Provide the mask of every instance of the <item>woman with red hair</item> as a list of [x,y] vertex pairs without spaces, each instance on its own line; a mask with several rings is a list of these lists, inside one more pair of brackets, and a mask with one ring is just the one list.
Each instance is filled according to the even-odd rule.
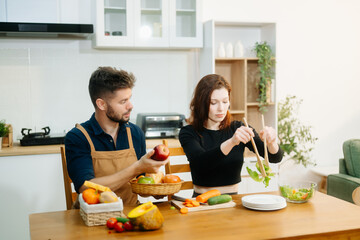
[[254,152],[250,139],[253,137],[260,155],[264,157],[264,148],[263,137],[266,136],[268,154],[270,163],[276,163],[282,161],[283,153],[276,141],[277,137],[275,130],[271,127],[266,127],[258,133],[251,126],[247,127],[240,121],[231,121],[229,112],[231,87],[229,83],[221,76],[216,74],[210,74],[202,78],[196,86],[190,106],[191,114],[188,125],[182,128],[179,135],[179,139],[190,164],[192,179],[194,186],[194,197],[212,189],[217,189],[223,194],[237,194],[241,177],[240,173],[243,165],[243,158],[245,147]]

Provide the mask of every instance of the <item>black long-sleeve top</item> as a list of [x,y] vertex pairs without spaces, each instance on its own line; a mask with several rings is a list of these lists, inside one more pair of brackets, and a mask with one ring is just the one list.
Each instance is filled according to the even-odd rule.
[[[240,175],[244,160],[243,158],[245,147],[254,152],[253,147],[250,140],[247,144],[241,143],[233,148],[227,156],[223,154],[220,148],[221,144],[232,137],[237,128],[245,125],[239,121],[233,121],[228,129],[224,130],[211,130],[203,128],[198,134],[191,124],[182,128],[179,134],[179,139],[190,164],[192,180],[195,185],[210,187],[223,186],[235,184],[241,182],[241,175]],[[253,129],[255,135],[254,140],[260,155],[264,157],[264,144],[257,132]],[[283,156],[283,152],[279,147],[279,151],[275,155],[268,152],[269,162],[274,163],[280,162]]]

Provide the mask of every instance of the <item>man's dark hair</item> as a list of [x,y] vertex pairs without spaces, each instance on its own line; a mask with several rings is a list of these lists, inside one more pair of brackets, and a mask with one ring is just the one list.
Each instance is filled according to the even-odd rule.
[[104,99],[111,96],[116,90],[129,88],[132,89],[136,80],[133,74],[122,70],[117,70],[116,68],[108,67],[100,67],[91,75],[88,88],[89,88],[89,92],[91,100],[96,109],[96,99],[100,98]]

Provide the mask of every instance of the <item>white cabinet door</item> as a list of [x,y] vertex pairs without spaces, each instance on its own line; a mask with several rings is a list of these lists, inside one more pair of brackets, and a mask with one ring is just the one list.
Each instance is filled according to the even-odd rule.
[[95,47],[100,48],[167,48],[171,47],[178,48],[195,48],[202,47],[202,25],[200,21],[201,0],[119,0],[96,0],[96,26]]
[[133,21],[134,13],[134,0],[96,0],[96,22],[95,47],[105,47],[128,46],[134,46],[134,19]]
[[6,22],[7,20],[6,2],[6,0],[0,0],[0,22]]
[[188,47],[201,48],[203,45],[203,38],[201,18],[201,0],[170,0],[170,38],[170,47]]
[[7,22],[22,22],[55,23],[59,22],[58,16],[59,18],[58,9],[58,0],[30,0],[32,1],[26,0],[5,0],[6,6],[7,18]]
[[135,3],[134,24],[135,34],[135,46],[140,47],[169,47],[169,29],[168,25],[169,13],[169,0],[136,0]]

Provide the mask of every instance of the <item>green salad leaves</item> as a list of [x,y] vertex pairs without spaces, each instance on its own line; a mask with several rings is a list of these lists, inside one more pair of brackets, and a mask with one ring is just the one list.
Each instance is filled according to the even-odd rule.
[[252,179],[258,182],[263,182],[266,188],[267,187],[269,186],[269,182],[271,178],[271,177],[275,176],[275,173],[272,173],[271,168],[265,165],[263,161],[262,164],[263,164],[265,171],[266,175],[267,176],[263,177],[262,176],[258,162],[256,164],[256,168],[258,171],[259,172],[251,170],[249,167],[246,167],[247,171]]
[[302,188],[298,189],[298,190],[288,185],[280,186],[280,191],[282,196],[292,201],[305,201],[311,198],[314,192],[314,187],[316,187],[312,184],[310,188]]

